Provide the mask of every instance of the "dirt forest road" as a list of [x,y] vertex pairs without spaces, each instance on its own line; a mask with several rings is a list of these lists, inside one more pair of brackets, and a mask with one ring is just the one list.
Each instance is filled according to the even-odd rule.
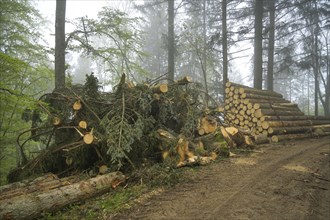
[[179,184],[173,188],[151,199],[127,212],[114,216],[112,219],[191,219],[287,219],[330,219],[330,137],[320,138],[270,145],[255,149],[254,153],[232,158],[227,161],[212,164],[202,168],[193,174],[192,180],[186,183]]

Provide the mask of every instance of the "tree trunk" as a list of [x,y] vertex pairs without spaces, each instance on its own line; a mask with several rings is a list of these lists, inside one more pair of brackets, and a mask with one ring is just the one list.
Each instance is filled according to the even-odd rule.
[[273,72],[274,58],[274,54],[275,34],[275,0],[269,0],[269,17],[270,21],[269,30],[268,52],[268,57],[267,76],[267,89],[273,91]]
[[277,121],[275,120],[282,121],[291,121],[308,120],[321,120],[328,121],[330,124],[330,119],[329,117],[317,116],[312,116],[300,115],[302,116],[297,115],[293,115],[291,116],[264,116],[265,120],[268,121]]
[[[60,186],[57,188],[46,189],[42,187],[37,187],[35,192],[25,193],[8,198],[0,197],[0,219],[31,219],[40,216],[40,212],[53,212],[65,206],[97,195],[101,193],[104,193],[115,187],[120,183],[125,181],[125,176],[119,172],[116,172],[102,175],[86,180],[71,184],[68,180],[63,187],[61,180],[59,185],[57,181],[53,181],[43,185]],[[25,186],[20,189],[24,190]]]
[[209,97],[208,92],[207,75],[207,58],[206,54],[207,49],[206,34],[206,0],[204,0],[203,3],[203,54],[202,69],[204,81],[205,91],[205,105],[208,106],[208,101]]
[[263,134],[258,134],[260,135],[255,135],[254,138],[256,144],[262,144],[269,143],[269,140],[267,135]]
[[65,33],[65,22],[66,4],[66,0],[57,0],[56,3],[56,11],[55,32],[55,89],[57,89],[61,88],[65,86]]
[[325,125],[329,124],[329,122],[325,120],[303,120],[301,121],[263,121],[268,123],[269,127],[293,127],[304,126],[321,125]]
[[222,40],[223,58],[223,86],[224,96],[226,95],[225,90],[226,86],[225,86],[228,81],[228,63],[227,40],[227,0],[222,0]]
[[245,88],[239,88],[239,93],[242,94],[246,93],[262,95],[267,96],[274,97],[283,98],[283,95],[280,94],[272,91],[264,90],[255,89]]
[[329,46],[329,42],[327,38],[325,38],[326,44],[327,57],[326,61],[327,71],[327,75],[325,89],[326,87],[325,96],[325,116],[326,116],[330,117],[330,61]]
[[168,77],[170,82],[173,82],[174,80],[174,71],[175,67],[174,56],[175,45],[174,32],[174,0],[168,0]]
[[255,0],[255,22],[254,27],[255,31],[254,38],[254,88],[261,89],[262,89],[262,33],[263,25],[262,27],[263,9],[263,0]]
[[313,136],[313,134],[311,133],[304,133],[300,134],[287,134],[279,135],[275,135],[271,137],[271,141],[274,143],[277,143],[281,141],[288,140],[300,139],[305,138],[309,138]]
[[313,60],[313,69],[315,81],[314,79],[315,88],[314,101],[315,112],[315,116],[318,116],[319,112],[318,107],[318,101],[319,81],[319,64],[318,49],[319,51],[318,44],[318,40],[319,26],[319,22],[317,8],[317,3],[318,2],[314,1],[314,5],[315,13],[313,17],[313,19],[316,19],[312,22],[316,25],[315,29],[313,29],[313,42],[314,40],[313,46],[313,50],[312,54]]

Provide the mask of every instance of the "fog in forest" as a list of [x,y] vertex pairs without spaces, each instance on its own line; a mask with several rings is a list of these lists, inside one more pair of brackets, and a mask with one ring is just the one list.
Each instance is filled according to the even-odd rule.
[[[68,87],[79,88],[89,80],[97,82],[96,90],[106,93],[120,90],[124,80],[129,85],[147,85],[159,79],[161,83],[174,83],[188,75],[198,86],[199,93],[204,95],[203,101],[207,107],[225,106],[225,83],[232,82],[255,88],[279,93],[289,102],[296,103],[304,115],[323,116],[330,116],[330,5],[328,0],[171,0],[108,1],[76,0],[59,1],[51,0],[13,0],[0,2],[0,60],[1,64],[0,87],[1,110],[0,119],[1,150],[0,161],[11,161],[2,165],[6,172],[22,162],[24,153],[16,139],[21,132],[31,128],[31,121],[40,106],[46,113],[33,121],[39,125],[51,115],[48,104],[43,104],[43,95]],[[32,143],[29,158],[34,158],[34,152],[39,152],[43,147],[42,142],[48,145],[54,140],[50,137]],[[65,117],[72,120],[76,115],[71,110]],[[0,172],[0,183],[5,182],[6,176]],[[126,106],[123,100],[117,106]],[[140,134],[135,129],[131,133]],[[99,93],[92,93],[96,98]]]

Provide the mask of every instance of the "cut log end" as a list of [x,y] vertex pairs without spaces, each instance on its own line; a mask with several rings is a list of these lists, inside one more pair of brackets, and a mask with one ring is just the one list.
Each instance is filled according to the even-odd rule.
[[52,118],[52,123],[55,127],[56,126],[60,125],[61,121],[61,119],[59,117],[55,116]]
[[99,174],[106,174],[104,173],[108,172],[108,167],[105,165],[103,165],[99,167]]
[[192,77],[188,76],[186,76],[181,79],[177,80],[177,83],[181,85],[184,85],[192,82]]
[[152,86],[152,91],[155,93],[164,93],[168,92],[168,85],[166,84],[159,84],[155,86],[153,88]]
[[80,100],[76,100],[78,101],[74,102],[73,107],[73,109],[77,111],[81,109],[82,107],[81,101]]
[[89,144],[88,145],[93,143],[94,139],[94,136],[90,133],[88,133],[84,135],[83,139],[85,144]]
[[85,121],[80,121],[79,123],[79,127],[83,129],[86,129],[87,127],[87,122]]

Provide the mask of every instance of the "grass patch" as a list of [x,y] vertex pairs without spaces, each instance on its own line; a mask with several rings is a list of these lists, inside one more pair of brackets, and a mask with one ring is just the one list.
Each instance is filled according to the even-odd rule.
[[100,219],[104,219],[111,214],[115,213],[128,208],[134,203],[134,199],[138,198],[140,196],[144,193],[148,191],[148,187],[145,185],[135,185],[127,188],[119,187],[113,191],[103,195],[96,198],[90,199],[81,204],[71,205],[64,209],[53,214],[49,213],[44,213],[40,219],[55,220],[78,220],[82,219],[89,220]]

